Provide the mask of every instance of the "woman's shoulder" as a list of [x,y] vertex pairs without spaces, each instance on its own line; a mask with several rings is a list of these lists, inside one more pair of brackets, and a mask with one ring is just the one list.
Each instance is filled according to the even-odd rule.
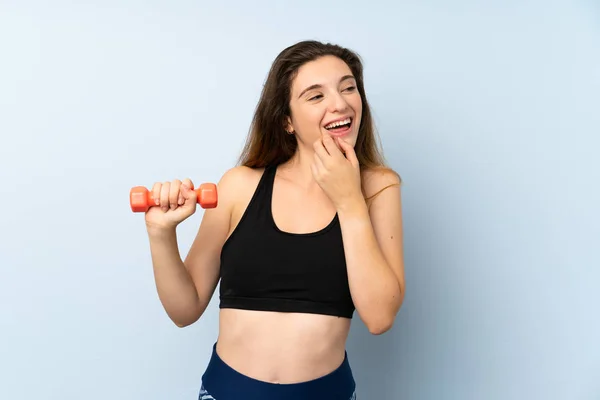
[[401,186],[402,180],[399,174],[391,168],[383,166],[379,167],[374,167],[363,169],[361,172],[361,179],[364,191],[367,198],[372,197],[386,188],[394,186]]
[[233,197],[238,194],[242,194],[247,191],[255,189],[264,171],[264,168],[253,168],[245,166],[234,166],[224,172],[218,184],[218,188],[219,192]]
[[227,184],[232,183],[239,184],[249,179],[255,179],[256,177],[260,178],[265,168],[253,168],[241,165],[242,166],[235,166],[225,171],[221,178],[221,182],[223,182]]

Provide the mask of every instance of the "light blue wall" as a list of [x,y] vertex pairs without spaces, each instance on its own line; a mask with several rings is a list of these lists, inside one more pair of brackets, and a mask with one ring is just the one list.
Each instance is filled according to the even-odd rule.
[[[437,400],[600,400],[600,221],[598,209],[600,202],[600,6],[595,1],[403,1],[399,3],[366,1],[298,1],[293,3],[237,0],[224,3],[192,1],[1,2],[0,9],[0,202],[2,206],[0,238],[0,399],[113,400],[196,399],[199,381],[217,333],[217,298],[202,319],[190,328],[178,329],[167,318],[156,295],[142,215],[131,214],[128,203],[129,187],[189,176],[197,183],[217,180],[237,157],[270,63],[279,51],[298,40],[313,38],[342,44],[357,50],[365,60],[367,90],[390,164],[403,175],[407,296],[393,331],[372,337],[356,318],[348,348],[362,399]],[[202,214],[201,210],[179,229],[181,252],[186,254]]]

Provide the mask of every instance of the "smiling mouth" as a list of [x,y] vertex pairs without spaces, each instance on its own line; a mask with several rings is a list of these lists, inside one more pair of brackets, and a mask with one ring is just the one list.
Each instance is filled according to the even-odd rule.
[[347,118],[344,120],[338,121],[330,124],[324,127],[333,135],[340,136],[341,136],[349,132],[352,126],[353,119],[351,118]]

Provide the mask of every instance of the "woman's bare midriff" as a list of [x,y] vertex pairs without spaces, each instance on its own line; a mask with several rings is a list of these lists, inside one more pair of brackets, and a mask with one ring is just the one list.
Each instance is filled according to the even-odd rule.
[[350,319],[331,316],[312,314],[270,312],[232,309],[221,309],[216,353],[224,362],[239,373],[264,382],[286,384],[303,382],[315,379],[332,372],[342,364],[345,354],[345,348],[351,321]]

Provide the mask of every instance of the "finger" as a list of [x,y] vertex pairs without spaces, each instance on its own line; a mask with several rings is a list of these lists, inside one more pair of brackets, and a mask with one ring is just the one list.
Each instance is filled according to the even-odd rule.
[[182,180],[182,185],[186,185],[189,189],[193,189],[193,183],[190,178],[186,178]]
[[326,162],[327,158],[330,157],[329,154],[323,144],[322,140],[317,140],[313,145],[314,150],[316,155],[322,160],[320,161]]
[[333,138],[329,135],[325,134],[323,138],[323,144],[327,151],[330,156],[335,157],[341,156],[342,154],[340,150],[337,146]]
[[326,137],[330,137],[330,135],[329,135],[324,132],[322,132],[321,138],[320,143],[321,141],[321,146],[324,148],[327,153],[328,155],[329,153],[329,152],[325,144],[325,139]]
[[193,187],[190,183],[190,186],[182,185],[182,194],[184,198],[184,204],[182,207],[190,211],[195,209],[197,204],[197,198],[198,194],[194,189],[193,191]]
[[171,209],[173,209],[177,208],[179,201],[180,193],[181,181],[177,179],[176,179],[171,182],[169,193],[169,205]]
[[343,139],[339,139],[338,142],[339,143],[341,148],[345,154],[347,159],[352,163],[352,165],[356,167],[359,166],[359,162],[357,158],[356,154],[354,150],[354,147],[345,142]]
[[[311,162],[311,170],[312,174],[315,179],[315,180],[319,181],[319,170],[316,162],[315,160],[312,164]],[[314,159],[319,158],[315,156]]]
[[160,196],[160,205],[162,209],[166,212],[168,210],[169,206],[169,204],[170,182],[164,182],[161,187]]
[[186,195],[186,190],[193,188],[193,184],[191,180],[189,178],[185,178],[182,182],[180,188],[178,201],[178,205],[182,205],[185,203]]
[[152,188],[152,195],[156,206],[160,204],[160,197],[161,187],[161,183],[157,182],[156,184],[155,182]]
[[315,166],[316,170],[316,176],[318,177],[322,176],[323,172],[327,169],[326,168],[320,156],[315,152],[313,165]]

